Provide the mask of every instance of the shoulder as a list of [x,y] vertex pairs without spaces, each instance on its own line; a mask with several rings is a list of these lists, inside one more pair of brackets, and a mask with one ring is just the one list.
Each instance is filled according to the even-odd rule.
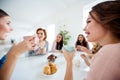
[[[116,43],[118,44],[111,44],[103,46],[95,55],[95,57],[94,55],[92,61],[96,61],[95,60],[100,58],[101,59],[110,59],[111,56],[114,60],[115,57],[115,59],[120,58],[120,43]],[[113,56],[114,56],[114,57],[113,58]]]
[[[93,61],[92,62],[90,66],[90,70],[91,69],[88,74],[89,78],[91,78],[91,80],[97,80],[98,77],[102,78],[100,79],[104,78],[106,80],[110,80],[114,78],[114,79],[115,80],[115,77],[118,77],[119,76],[120,72],[119,68],[120,64],[120,60],[119,62],[120,56],[120,43],[116,43],[118,44],[111,44],[103,46],[99,51],[95,54],[94,59],[92,58]],[[95,72],[100,72],[96,74],[95,73]],[[117,73],[118,75],[116,75]],[[94,76],[95,75],[97,76]]]
[[111,44],[103,46],[100,51],[110,53],[119,53],[120,51],[120,43],[115,43],[117,44]]

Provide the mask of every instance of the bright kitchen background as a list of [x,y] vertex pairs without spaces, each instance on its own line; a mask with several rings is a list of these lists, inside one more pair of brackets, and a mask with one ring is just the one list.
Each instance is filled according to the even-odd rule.
[[48,36],[47,40],[49,41],[50,45],[49,49],[50,48],[51,48],[52,43],[56,36],[62,26],[66,25],[66,29],[68,30],[70,35],[71,35],[71,40],[70,38],[69,45],[75,46],[74,45],[77,38],[78,34],[83,33],[84,35],[83,29],[85,25],[85,23],[88,13],[92,6],[99,2],[104,1],[104,0],[67,0],[0,0],[0,8],[4,10],[11,16],[12,24],[11,24],[14,30],[14,31],[11,32],[7,38],[6,41],[0,41],[1,44],[3,44],[1,49],[0,50],[3,48],[3,45],[7,45],[10,44],[11,39],[15,40],[16,43],[22,40],[23,38],[23,36],[34,35],[37,28],[41,27],[46,29],[48,34]]

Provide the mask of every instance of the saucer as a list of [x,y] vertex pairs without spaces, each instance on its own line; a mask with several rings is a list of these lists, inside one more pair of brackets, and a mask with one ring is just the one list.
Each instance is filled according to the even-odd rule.
[[45,77],[52,77],[56,76],[57,71],[56,73],[48,75],[43,73],[41,74]]

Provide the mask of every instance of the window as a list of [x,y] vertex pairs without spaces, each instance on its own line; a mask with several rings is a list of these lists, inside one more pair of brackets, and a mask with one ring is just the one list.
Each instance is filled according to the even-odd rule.
[[53,42],[55,39],[55,24],[50,24],[52,25],[48,25],[46,31],[47,29],[47,40],[49,43],[49,50],[51,50]]

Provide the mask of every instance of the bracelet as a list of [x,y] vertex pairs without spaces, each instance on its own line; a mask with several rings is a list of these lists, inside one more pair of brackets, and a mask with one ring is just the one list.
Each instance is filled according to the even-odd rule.
[[6,60],[6,55],[5,55],[1,58],[0,63],[0,67],[1,69]]

